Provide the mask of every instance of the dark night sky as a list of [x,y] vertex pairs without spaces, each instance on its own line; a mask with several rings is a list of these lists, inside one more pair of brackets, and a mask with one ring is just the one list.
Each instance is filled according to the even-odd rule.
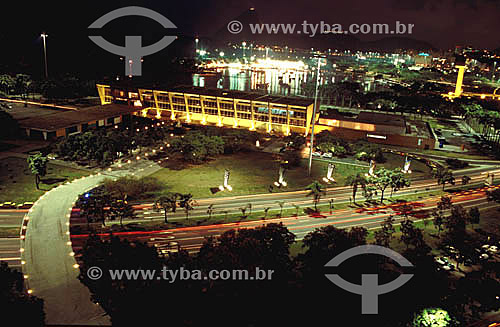
[[[269,23],[299,23],[305,20],[312,23],[316,23],[322,20],[330,24],[338,23],[346,25],[352,23],[393,23],[398,20],[402,22],[415,24],[413,38],[429,42],[437,48],[447,49],[459,45],[470,45],[482,48],[494,49],[500,46],[500,41],[496,33],[500,27],[500,0],[379,0],[375,1],[357,0],[320,1],[302,0],[223,0],[213,1],[207,0],[179,1],[104,1],[90,0],[86,1],[39,1],[35,2],[11,1],[2,4],[0,20],[0,65],[22,58],[27,62],[40,61],[40,32],[47,31],[52,62],[73,57],[77,60],[83,60],[77,55],[71,55],[76,52],[101,52],[88,39],[89,32],[87,28],[93,21],[109,11],[125,6],[134,5],[144,6],[159,12],[171,20],[179,29],[180,34],[209,36],[226,25],[229,21],[251,7],[255,8],[262,22]],[[158,25],[145,18],[123,18],[108,25],[126,35],[134,31],[145,36],[144,31],[153,31],[152,35],[162,32]],[[355,36],[363,40],[372,40],[381,38],[375,35]],[[152,37],[154,43],[158,38]]]

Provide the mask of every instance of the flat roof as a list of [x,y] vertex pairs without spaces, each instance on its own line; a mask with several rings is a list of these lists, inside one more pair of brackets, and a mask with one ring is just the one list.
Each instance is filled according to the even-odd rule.
[[169,88],[168,92],[173,92],[193,94],[217,97],[222,97],[246,100],[254,101],[267,102],[286,105],[293,105],[305,107],[311,105],[315,102],[311,99],[299,97],[284,96],[263,94],[254,92],[249,92],[234,90],[220,89],[208,88],[186,85],[182,85],[173,88]]
[[18,122],[21,128],[28,128],[36,130],[46,131],[48,132],[70,127],[84,123],[132,113],[142,109],[120,104],[108,104],[83,108],[76,110],[53,113],[41,116],[24,119]]
[[344,121],[350,121],[363,123],[367,123],[377,125],[383,125],[399,127],[404,128],[406,125],[406,121],[404,117],[397,115],[381,113],[374,112],[362,111],[357,114],[349,115],[344,115],[336,110],[332,110],[327,113],[320,115],[320,118],[327,119],[332,119]]
[[366,122],[370,122],[375,124],[395,126],[402,127],[406,127],[405,118],[402,116],[397,115],[382,113],[362,111],[359,114],[357,118],[358,121]]

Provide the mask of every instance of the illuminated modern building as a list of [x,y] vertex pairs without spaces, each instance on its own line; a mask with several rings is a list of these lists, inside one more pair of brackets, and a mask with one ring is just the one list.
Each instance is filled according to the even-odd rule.
[[[127,104],[137,110],[135,115],[159,119],[178,121],[185,123],[241,128],[284,135],[295,132],[305,135],[310,134],[313,112],[313,101],[301,98],[274,96],[256,93],[218,89],[210,89],[192,86],[178,86],[167,91],[143,88],[129,88],[99,84],[97,86],[102,104]],[[363,140],[375,143],[396,145],[424,149],[434,149],[436,140],[429,126],[422,122],[411,121],[402,116],[368,112],[361,112],[354,117],[330,111],[328,115],[316,115],[315,134],[327,129],[345,140]]]
[[139,109],[140,115],[153,118],[179,121],[194,124],[211,125],[250,129],[287,135],[293,132],[301,133],[305,135],[309,133],[313,110],[313,101],[301,98],[276,96],[249,92],[235,91],[220,89],[212,89],[190,86],[181,86],[166,90],[139,88],[134,89],[98,84],[97,86],[101,104],[120,103],[132,105]]

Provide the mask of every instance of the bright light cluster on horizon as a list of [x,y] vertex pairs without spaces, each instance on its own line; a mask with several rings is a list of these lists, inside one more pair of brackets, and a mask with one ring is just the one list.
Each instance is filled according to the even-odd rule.
[[268,59],[257,59],[255,62],[249,63],[232,62],[228,63],[223,61],[213,61],[209,63],[203,64],[204,68],[213,69],[222,68],[237,69],[244,70],[242,69],[255,70],[275,69],[282,70],[293,70],[304,71],[308,69],[308,66],[304,62],[300,61],[296,61],[278,60],[272,59],[266,58]]

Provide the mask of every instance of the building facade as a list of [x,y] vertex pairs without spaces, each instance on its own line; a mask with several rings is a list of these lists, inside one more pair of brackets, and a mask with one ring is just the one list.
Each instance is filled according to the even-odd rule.
[[97,88],[102,104],[119,103],[127,103],[139,108],[141,116],[197,124],[222,126],[269,132],[286,135],[295,132],[308,135],[313,113],[313,101],[301,98],[274,96],[248,92],[221,90],[223,89],[208,89],[191,86],[182,86],[174,88],[168,91],[144,88],[128,89],[108,85],[98,84]]

